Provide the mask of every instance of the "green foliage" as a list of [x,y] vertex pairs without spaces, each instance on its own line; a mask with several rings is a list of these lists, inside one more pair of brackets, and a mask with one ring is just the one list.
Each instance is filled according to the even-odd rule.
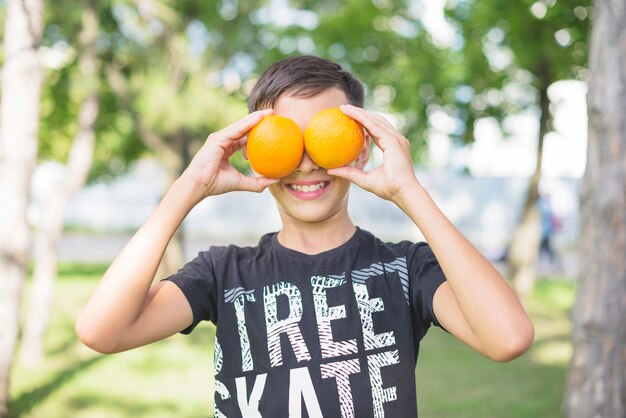
[[[80,105],[85,95],[87,83],[97,83],[100,97],[100,110],[96,124],[96,142],[93,167],[90,173],[90,180],[101,179],[107,180],[124,173],[132,162],[147,150],[139,140],[134,127],[127,114],[120,111],[118,103],[105,80],[104,72],[100,71],[98,80],[88,80],[81,76],[78,70],[78,60],[80,52],[78,39],[81,29],[82,2],[72,1],[70,2],[54,2],[45,9],[46,28],[44,34],[43,47],[53,51],[60,56],[65,56],[56,67],[48,68],[42,96],[39,148],[39,160],[51,160],[66,163],[78,127],[77,121]],[[101,31],[99,43],[99,52],[104,56],[111,51],[112,44],[106,41],[110,34],[106,31],[111,28],[109,18],[111,2],[98,2]]]
[[[51,160],[66,163],[78,127],[77,122],[79,108],[82,97],[81,80],[77,80],[76,71],[77,64],[75,60],[58,70],[52,70],[48,72],[42,96],[39,149],[39,160]],[[139,141],[132,122],[126,114],[119,111],[116,99],[106,85],[100,87],[100,111],[96,124],[96,145],[94,153],[94,162],[90,175],[90,180],[100,179],[104,180],[111,179],[125,172],[131,163],[145,151],[144,145]]]
[[73,62],[57,71],[49,71],[43,86],[39,140],[39,159],[44,160],[66,161],[68,156],[72,141],[77,129],[76,121],[79,103],[70,96],[71,75],[77,64]]
[[[114,65],[127,78],[131,107],[149,127],[180,153],[191,154],[210,133],[245,115],[246,97],[257,76],[275,60],[296,54],[311,53],[334,59],[355,72],[368,85],[367,106],[393,115],[401,131],[411,140],[416,161],[425,162],[425,141],[432,127],[432,114],[444,112],[455,124],[446,134],[462,143],[473,142],[473,121],[483,117],[503,118],[537,104],[537,90],[563,78],[584,78],[587,59],[587,32],[592,8],[586,0],[525,0],[508,4],[496,1],[449,0],[445,15],[457,36],[451,45],[442,46],[428,33],[420,16],[425,3],[395,0],[359,1],[290,1],[287,12],[277,9],[268,1],[228,2],[157,1],[147,8],[129,0],[108,0],[97,4],[101,29],[98,44],[103,65]],[[72,54],[62,67],[48,72],[42,105],[41,158],[64,161],[76,129],[76,117],[83,82],[75,77],[82,4],[75,0],[68,2],[53,1],[46,9],[45,47],[68,46]],[[145,150],[135,124],[109,88],[103,71],[100,77],[102,101],[95,166],[92,177],[110,177],[120,173]],[[239,155],[232,159],[240,170],[248,170],[247,162]]]
[[[116,32],[123,34],[124,46],[110,55],[110,61],[124,73],[128,81],[128,91],[131,101],[131,106],[150,130],[161,138],[169,148],[181,153],[185,165],[210,133],[221,129],[245,115],[246,110],[240,87],[240,77],[235,80],[236,85],[231,87],[225,80],[230,60],[236,58],[238,51],[248,48],[254,49],[256,34],[246,15],[253,7],[249,5],[240,5],[238,14],[230,16],[226,10],[222,13],[225,17],[215,13],[216,5],[212,3],[178,2],[161,2],[157,10],[143,11],[132,4],[120,3],[113,9],[117,27]],[[243,172],[250,167],[242,157],[236,157],[233,164]]]
[[96,129],[97,135],[94,156],[94,163],[89,180],[100,180],[111,181],[128,170],[133,162],[148,151],[139,137],[133,122],[128,114],[120,110],[115,95],[109,89],[101,88],[100,98],[101,112],[96,123]]
[[492,116],[500,120],[505,116],[517,113],[525,108],[538,106],[538,91],[561,79],[584,79],[587,60],[587,38],[591,8],[587,0],[528,0],[504,3],[493,0],[482,1],[458,0],[448,10],[448,17],[456,22],[463,38],[463,46],[459,51],[463,61],[463,73],[456,85],[467,87],[471,93],[471,100],[453,103],[466,114],[470,123],[481,117]]
[[[416,159],[424,161],[425,139],[432,128],[430,118],[436,112],[443,112],[455,121],[454,127],[445,133],[461,142],[473,142],[473,124],[476,119],[491,116],[501,120],[506,116],[537,105],[538,96],[535,90],[563,78],[583,78],[586,61],[586,40],[590,10],[587,2],[580,0],[503,3],[495,1],[480,2],[461,0],[447,3],[447,18],[457,37],[450,46],[440,46],[420,21],[420,2],[388,1],[359,2],[355,0],[345,2],[292,2],[293,13],[309,13],[315,16],[312,24],[295,20],[288,24],[281,23],[261,12],[252,22],[261,27],[259,33],[265,47],[262,55],[250,53],[257,60],[256,75],[275,60],[299,53],[312,53],[331,58],[354,71],[369,86],[368,104],[377,110],[392,113],[398,122],[400,130],[411,140]],[[543,6],[547,12],[540,20],[531,13],[531,8],[538,14]]]
[[149,70],[133,79],[132,83],[136,86],[137,96],[137,107],[147,124],[153,129],[163,135],[185,130],[193,132],[199,136],[207,136],[210,132],[221,129],[227,124],[245,115],[245,104],[231,96],[217,89],[209,88],[197,74],[190,74],[180,86],[173,86],[161,77],[158,70]]

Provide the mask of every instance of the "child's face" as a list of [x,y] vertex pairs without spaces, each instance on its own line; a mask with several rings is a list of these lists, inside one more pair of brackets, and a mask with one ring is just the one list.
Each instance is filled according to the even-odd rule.
[[[310,222],[317,222],[325,220],[343,211],[347,211],[347,196],[350,185],[349,181],[338,177],[334,177],[327,174],[325,169],[318,167],[305,152],[299,165],[294,172],[269,187],[272,194],[277,202],[281,217],[287,216],[299,221]],[[289,118],[296,122],[303,132],[310,121],[319,111],[350,103],[342,91],[336,88],[332,88],[309,98],[297,97],[286,95],[280,96],[274,106],[274,110],[277,115]],[[369,141],[366,140],[363,150],[353,165],[359,168],[363,168],[369,158]]]

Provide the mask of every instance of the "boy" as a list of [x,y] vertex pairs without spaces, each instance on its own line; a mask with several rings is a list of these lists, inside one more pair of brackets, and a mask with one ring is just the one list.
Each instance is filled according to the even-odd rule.
[[[215,416],[276,417],[303,416],[354,417],[417,417],[414,369],[421,340],[431,323],[442,327],[469,346],[495,361],[509,361],[525,352],[533,340],[533,326],[508,285],[489,262],[447,220],[415,177],[407,140],[382,117],[363,109],[363,86],[354,76],[334,63],[311,55],[278,61],[263,74],[249,97],[249,115],[218,132],[212,133],[183,174],[175,181],[153,214],[113,262],[75,325],[82,342],[102,353],[114,353],[151,343],[179,332],[188,333],[203,319],[217,324],[215,348]],[[317,111],[338,106],[345,114],[361,123],[367,134],[383,152],[383,164],[369,172],[362,171],[369,157],[370,144],[367,140],[353,165],[327,171],[315,165],[305,153],[296,171],[278,180],[243,176],[228,164],[228,157],[245,146],[245,134],[265,116],[273,113],[293,119],[303,131]],[[240,190],[260,192],[266,188],[273,194],[283,226],[278,233],[264,235],[256,247],[214,247],[200,254],[176,274],[150,287],[160,260],[170,238],[193,206],[208,196]],[[382,243],[369,233],[354,226],[347,211],[348,192],[351,182],[399,206],[416,224],[428,243]]]

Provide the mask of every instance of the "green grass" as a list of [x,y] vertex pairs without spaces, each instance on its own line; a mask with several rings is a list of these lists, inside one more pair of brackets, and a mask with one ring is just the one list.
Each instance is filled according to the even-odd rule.
[[546,280],[539,282],[527,306],[535,325],[536,335],[532,348],[522,357],[507,363],[497,363],[484,358],[439,329],[431,329],[424,341],[416,372],[420,415],[430,418],[500,417],[513,418],[529,417],[538,418],[552,418],[560,416],[560,405],[564,389],[564,380],[571,353],[569,312],[574,300],[574,286],[571,280]]
[[[13,370],[10,411],[10,417],[38,418],[154,417],[210,417],[213,395],[212,364],[214,328],[203,322],[191,336],[176,335],[164,341],[124,353],[108,356],[98,355],[82,345],[74,335],[73,326],[74,319],[93,290],[106,267],[101,265],[64,265],[61,269],[57,287],[54,311],[46,341],[47,359],[43,365],[35,369],[26,369],[18,363]],[[537,332],[535,343],[529,352],[513,362],[502,364],[486,360],[439,329],[432,329],[423,342],[416,372],[420,415],[427,418],[500,417],[512,418],[519,417],[558,417],[567,364],[571,354],[569,312],[574,296],[573,283],[565,280],[547,280],[539,283],[528,304]]]

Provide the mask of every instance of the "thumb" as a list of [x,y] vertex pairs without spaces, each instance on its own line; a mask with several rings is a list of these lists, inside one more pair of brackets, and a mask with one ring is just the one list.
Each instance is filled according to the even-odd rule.
[[257,192],[261,192],[266,189],[270,185],[279,182],[279,179],[274,179],[263,177],[255,177],[257,178],[243,176],[240,181],[239,186],[237,189],[243,191]]
[[365,185],[366,181],[367,173],[361,169],[356,168],[348,166],[332,169],[328,169],[327,173],[333,176],[344,178],[361,187],[365,189]]

